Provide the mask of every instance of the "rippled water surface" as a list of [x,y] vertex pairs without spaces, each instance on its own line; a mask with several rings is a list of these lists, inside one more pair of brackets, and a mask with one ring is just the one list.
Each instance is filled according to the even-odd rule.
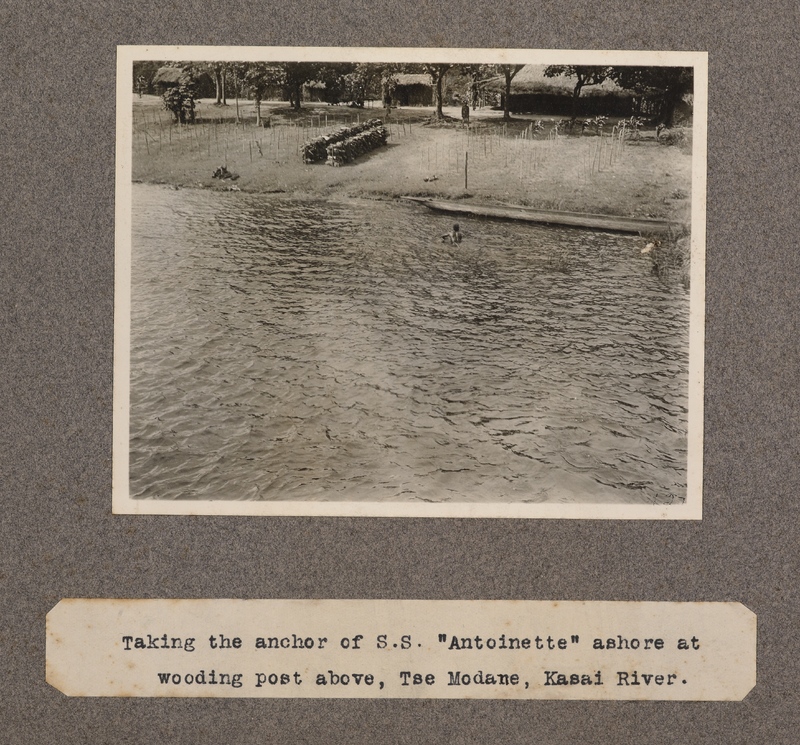
[[685,499],[688,337],[688,295],[679,282],[654,276],[640,238],[484,220],[461,220],[464,242],[457,248],[440,242],[453,220],[410,203],[311,201],[133,185],[133,209],[130,471],[132,497],[168,499],[589,502],[670,503]]

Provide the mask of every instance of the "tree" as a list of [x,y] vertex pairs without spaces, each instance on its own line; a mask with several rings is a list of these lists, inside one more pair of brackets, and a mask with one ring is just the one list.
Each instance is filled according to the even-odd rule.
[[227,73],[234,88],[236,113],[236,119],[237,125],[241,120],[240,114],[239,99],[241,94],[246,84],[246,77],[251,63],[232,63],[227,66]]
[[301,108],[302,88],[303,84],[315,78],[319,72],[321,66],[319,63],[297,62],[286,62],[281,64],[285,78],[285,85],[291,107],[298,112]]
[[466,92],[468,101],[473,111],[475,110],[479,95],[479,82],[490,77],[494,74],[493,66],[485,64],[468,64],[459,66],[462,72],[470,80],[468,92]]
[[256,125],[261,126],[261,104],[268,91],[272,88],[285,85],[285,74],[279,65],[262,62],[246,63],[244,74],[244,83],[253,94],[256,110]]
[[436,108],[434,115],[437,119],[444,119],[444,113],[442,110],[442,84],[445,73],[454,65],[444,62],[439,62],[435,63],[419,65],[421,70],[431,76],[431,83],[433,86],[433,101]]
[[613,68],[609,76],[621,87],[656,102],[657,106],[655,123],[669,127],[673,126],[676,107],[684,95],[693,91],[693,69],[684,67],[635,67],[626,66]]
[[397,75],[405,72],[416,73],[420,73],[422,69],[420,65],[410,64],[401,64],[393,63],[380,66],[381,93],[384,104],[388,109],[391,105],[398,83]]
[[612,67],[573,65],[551,65],[544,69],[544,77],[556,77],[562,75],[566,77],[574,77],[576,81],[573,91],[571,125],[576,121],[578,114],[578,102],[582,89],[587,86],[601,85],[609,76],[612,71]]
[[360,107],[364,107],[364,102],[369,98],[376,98],[380,96],[382,77],[386,66],[374,63],[359,63],[343,76],[343,93],[346,100]]
[[500,64],[498,67],[505,80],[504,113],[503,117],[505,121],[510,121],[510,106],[511,84],[514,78],[525,65]]
[[216,61],[202,65],[202,70],[207,73],[213,78],[215,85],[215,90],[216,98],[215,105],[220,106],[227,106],[226,87],[226,78],[228,63],[220,61]]
[[355,63],[329,63],[321,66],[317,72],[315,80],[323,84],[324,88],[321,96],[322,100],[330,104],[337,104],[347,97],[347,88],[348,84],[347,77],[355,67]]
[[444,75],[453,65],[449,63],[434,63],[430,64],[423,64],[422,68],[424,72],[430,75],[434,90],[435,117],[438,121],[444,118],[442,109],[443,101],[443,92],[442,87]]
[[[161,61],[133,61],[133,75],[134,89],[138,92],[143,93],[150,92],[152,80],[159,69],[166,64]],[[140,82],[143,78],[145,84],[142,86]]]

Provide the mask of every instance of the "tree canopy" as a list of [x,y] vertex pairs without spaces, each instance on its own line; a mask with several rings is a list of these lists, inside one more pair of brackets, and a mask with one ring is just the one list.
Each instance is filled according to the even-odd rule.
[[611,74],[613,68],[608,66],[561,65],[552,65],[545,68],[544,77],[556,77],[562,75],[576,78],[575,85],[573,89],[572,108],[572,123],[576,120],[578,112],[578,100],[583,87],[602,84]]
[[689,67],[644,67],[620,66],[612,68],[609,76],[621,87],[654,100],[659,104],[656,119],[657,123],[672,127],[677,106],[683,96],[693,91],[693,69]]
[[[140,93],[156,87],[180,87],[178,77],[182,72],[191,73],[192,80],[182,80],[183,94],[176,90],[170,93],[171,109],[178,117],[191,121],[193,114],[187,100],[216,93],[216,105],[226,105],[229,91],[238,97],[247,96],[255,101],[258,122],[262,100],[269,98],[288,99],[291,107],[299,112],[304,92],[311,88],[321,101],[333,104],[343,102],[362,107],[366,100],[381,97],[391,102],[399,74],[423,74],[429,77],[423,84],[431,86],[436,119],[442,119],[447,86],[458,91],[458,98],[475,103],[482,84],[491,79],[505,91],[503,118],[509,120],[513,81],[526,64],[506,64],[287,62],[247,62],[217,61],[186,63],[176,62],[136,61],[133,66],[133,88]],[[676,110],[682,98],[693,90],[693,69],[688,67],[552,65],[536,69],[535,74],[550,78],[562,76],[572,80],[572,122],[579,114],[579,99],[584,88],[614,81],[619,88],[632,92],[636,98],[636,110],[666,126],[672,125]]]
[[304,84],[313,80],[317,77],[322,66],[318,63],[308,62],[286,62],[281,64],[285,77],[285,84],[290,104],[292,108],[299,111],[301,107],[302,89]]

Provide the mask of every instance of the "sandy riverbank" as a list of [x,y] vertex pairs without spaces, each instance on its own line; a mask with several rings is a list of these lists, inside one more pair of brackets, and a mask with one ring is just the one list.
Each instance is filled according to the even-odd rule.
[[[535,117],[517,118],[504,125],[501,112],[486,109],[473,112],[469,128],[457,121],[444,125],[428,125],[429,110],[418,108],[392,109],[387,122],[391,133],[388,145],[341,168],[303,163],[298,152],[301,142],[345,124],[377,116],[386,119],[384,108],[364,109],[307,104],[298,115],[282,105],[263,105],[262,113],[271,126],[256,127],[252,102],[239,102],[240,124],[236,123],[236,106],[218,107],[206,100],[198,103],[198,124],[180,127],[171,124],[156,96],[134,100],[133,180],[188,187],[302,195],[385,198],[413,195],[530,206],[538,208],[669,219],[688,224],[691,180],[691,146],[664,146],[656,142],[653,131],[646,131],[639,143],[622,142],[609,136],[611,125],[607,125],[604,138],[591,135],[553,136],[551,120],[543,119],[544,129],[535,135],[530,128]],[[239,176],[235,181],[212,179],[213,171],[222,164]]]

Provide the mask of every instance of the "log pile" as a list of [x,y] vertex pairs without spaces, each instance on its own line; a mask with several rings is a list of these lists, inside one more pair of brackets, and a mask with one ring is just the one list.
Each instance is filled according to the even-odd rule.
[[334,132],[313,139],[303,144],[302,149],[303,162],[308,163],[321,161],[327,159],[327,150],[328,146],[342,141],[350,137],[358,134],[376,125],[374,123],[381,120],[371,120],[355,125],[342,127]]
[[315,138],[303,144],[301,150],[304,163],[311,163],[326,160],[329,165],[341,165],[370,150],[385,144],[388,137],[388,132],[380,119],[372,119],[365,122],[351,126],[343,127],[333,133]]
[[327,164],[333,166],[340,166],[376,148],[386,145],[390,133],[380,120],[371,120],[378,123],[371,128],[348,138],[340,142],[330,145],[327,150]]

